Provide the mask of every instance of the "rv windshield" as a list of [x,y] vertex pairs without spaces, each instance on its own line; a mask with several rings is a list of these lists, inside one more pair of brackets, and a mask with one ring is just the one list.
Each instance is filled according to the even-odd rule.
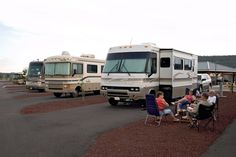
[[45,66],[45,75],[70,75],[70,63],[46,63]]
[[43,64],[42,62],[31,62],[28,69],[27,75],[30,76],[40,76],[42,72]]
[[149,72],[151,68],[149,67],[151,66],[149,60],[154,53],[148,52],[124,52],[122,53],[109,53],[107,57],[106,63],[103,72],[106,73],[129,73],[127,74],[134,73],[145,73]]

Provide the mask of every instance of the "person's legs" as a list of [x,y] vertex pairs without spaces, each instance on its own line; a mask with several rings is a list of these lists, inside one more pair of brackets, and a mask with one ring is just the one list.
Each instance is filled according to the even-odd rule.
[[174,121],[178,121],[180,120],[176,118],[171,110],[172,109],[166,108],[168,109],[165,109],[162,111],[166,114],[172,115],[170,116],[172,117]]
[[186,108],[186,106],[190,103],[186,100],[183,100],[181,103],[177,104],[177,111],[175,115],[176,116],[178,116],[181,111]]
[[186,108],[186,106],[190,103],[186,100],[182,102],[179,106],[180,110],[182,110]]
[[182,103],[177,103],[176,106],[176,112],[175,116],[178,116],[180,111],[180,104]]
[[190,124],[189,126],[192,127],[194,127],[192,118],[194,117],[195,113],[191,112],[187,112],[187,119],[189,120]]

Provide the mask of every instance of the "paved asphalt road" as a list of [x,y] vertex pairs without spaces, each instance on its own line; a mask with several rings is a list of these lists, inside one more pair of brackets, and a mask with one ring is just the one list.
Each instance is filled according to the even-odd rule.
[[232,124],[229,125],[223,133],[209,148],[201,157],[235,157],[236,155],[236,123],[236,119],[235,119]]
[[15,93],[9,93],[6,88],[2,88],[2,84],[0,81],[0,157],[75,157],[79,157],[83,156],[90,145],[94,143],[97,136],[104,132],[112,129],[143,118],[145,117],[146,112],[142,111],[138,108],[133,108],[125,106],[112,107],[108,103],[91,105],[59,111],[47,113],[27,115],[20,114],[19,111],[22,107],[32,104],[43,102],[52,101],[56,99],[52,96],[34,97],[23,99],[14,99],[13,97],[20,94],[25,91],[19,91]]

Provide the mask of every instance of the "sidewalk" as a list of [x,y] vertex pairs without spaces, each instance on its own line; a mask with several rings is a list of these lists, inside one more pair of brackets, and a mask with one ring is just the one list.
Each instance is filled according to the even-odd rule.
[[236,119],[235,119],[232,124],[228,126],[221,136],[209,147],[208,151],[204,153],[201,157],[235,157],[236,155]]

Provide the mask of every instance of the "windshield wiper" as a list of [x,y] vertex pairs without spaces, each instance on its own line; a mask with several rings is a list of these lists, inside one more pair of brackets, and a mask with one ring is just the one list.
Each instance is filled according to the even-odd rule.
[[117,68],[120,63],[118,60],[117,65],[116,63],[108,73],[107,75],[108,75],[116,68]]
[[124,64],[125,62],[125,60],[120,68],[120,72],[122,68],[124,68],[130,77],[130,73]]

